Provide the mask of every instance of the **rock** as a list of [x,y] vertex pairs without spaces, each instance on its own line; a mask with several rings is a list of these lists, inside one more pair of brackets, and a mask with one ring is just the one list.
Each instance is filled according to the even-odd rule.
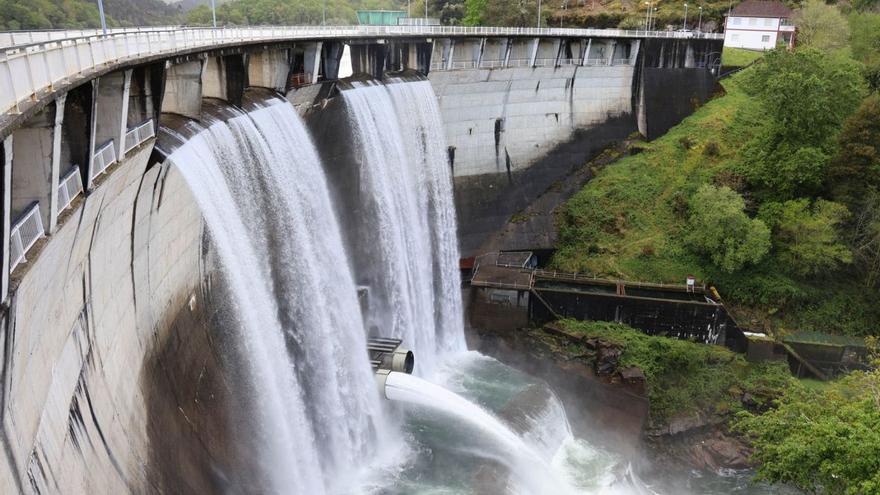
[[646,380],[644,373],[639,367],[633,366],[632,366],[621,369],[619,372],[621,379],[626,383],[644,383]]
[[618,347],[605,346],[607,347],[599,347],[596,355],[595,370],[597,375],[608,375],[612,374],[616,371],[622,350]]

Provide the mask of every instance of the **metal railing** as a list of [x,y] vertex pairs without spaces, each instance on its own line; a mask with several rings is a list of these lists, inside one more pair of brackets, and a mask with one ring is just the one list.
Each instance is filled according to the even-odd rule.
[[110,64],[136,60],[150,56],[173,54],[186,50],[216,48],[245,43],[310,39],[343,39],[371,37],[444,36],[456,37],[511,36],[546,37],[693,38],[723,39],[723,35],[711,33],[680,33],[673,31],[659,31],[600,29],[434,26],[288,26],[279,27],[190,28],[182,27],[127,28],[110,30],[105,34],[95,30],[43,31],[0,33],[0,113],[19,112],[22,104],[63,81],[71,81]]
[[45,233],[38,202],[34,202],[14,224],[11,229],[10,234],[10,273],[21,263],[26,262],[26,253]]
[[117,158],[113,141],[110,140],[96,151],[92,159],[92,166],[90,174],[90,178],[93,180],[101,174],[111,165],[116,162]]
[[153,119],[149,119],[127,131],[125,138],[124,155],[147,140],[155,136],[155,132]]
[[74,165],[65,175],[61,180],[58,187],[58,212],[59,214],[70,206],[72,202],[77,196],[83,192],[83,186],[80,171],[78,165]]

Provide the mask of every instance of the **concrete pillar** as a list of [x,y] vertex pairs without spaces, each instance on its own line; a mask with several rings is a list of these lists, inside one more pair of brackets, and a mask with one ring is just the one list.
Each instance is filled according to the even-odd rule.
[[10,242],[11,220],[11,200],[12,178],[13,144],[13,137],[10,135],[3,141],[2,146],[2,173],[0,177],[2,188],[2,260],[0,260],[0,289],[0,296],[4,302],[8,297],[10,268]]
[[116,156],[120,158],[124,143],[124,138],[128,100],[127,92],[130,84],[131,76],[129,70],[111,73],[101,77],[95,93],[93,118],[96,122],[95,142],[97,149],[109,141],[113,141]]
[[132,73],[132,69],[129,69],[124,72],[123,91],[121,106],[119,131],[118,138],[116,142],[117,148],[117,155],[120,159],[124,158],[125,152],[125,137],[128,130],[128,116],[130,96],[130,92]]
[[555,58],[554,67],[558,67],[560,65],[560,61],[562,57],[563,51],[564,53],[565,44],[563,43],[561,38],[557,38],[554,43],[555,47]]
[[202,93],[202,75],[203,65],[201,61],[192,61],[172,65],[169,61],[166,65],[164,91],[162,101],[162,112],[172,113],[198,120],[200,116]]
[[317,83],[319,78],[320,65],[321,61],[321,55],[323,42],[318,41],[318,42],[309,43],[306,47],[304,57],[304,68],[305,72],[310,74],[311,78],[311,84]]
[[[265,49],[258,52],[250,53],[248,57],[248,85],[254,87],[261,87],[283,92],[286,86],[290,68],[288,53],[286,49]],[[318,42],[314,54],[307,55],[306,60],[307,65],[311,56],[316,69],[320,68],[320,63],[322,42]],[[317,82],[317,76],[318,70],[313,70],[313,82]]]
[[454,56],[456,44],[456,39],[450,39],[447,59],[446,60],[446,70],[450,70],[453,68]]
[[509,61],[512,49],[513,41],[511,38],[507,38],[505,43],[503,61],[503,67],[507,67],[509,65]]
[[540,38],[535,38],[532,42],[530,50],[530,67],[535,67],[537,57],[539,49],[540,42]]
[[54,122],[50,185],[49,210],[47,228],[49,234],[54,233],[57,227],[57,222],[59,210],[58,197],[58,189],[60,182],[60,173],[62,153],[61,149],[63,130],[64,112],[67,94],[63,94],[55,100],[56,108]]
[[616,42],[615,40],[610,40],[609,43],[610,48],[609,52],[607,56],[607,65],[611,66],[613,63],[615,50]]
[[475,67],[480,69],[482,62],[483,58],[487,41],[487,38],[481,38],[480,41],[478,54],[476,58],[476,63]]
[[[407,47],[407,52],[405,68],[412,70],[420,71],[422,69],[419,65],[419,46],[415,43],[410,43],[406,45]],[[430,70],[430,64],[427,69]]]
[[588,38],[586,43],[586,47],[583,52],[582,62],[581,65],[584,66],[588,64],[589,56],[590,58],[590,53],[592,46],[592,38]]
[[224,63],[221,57],[207,57],[202,68],[202,97],[216,98],[228,101],[227,82],[227,76]]
[[92,88],[90,117],[88,153],[85,174],[84,189],[89,192],[92,188],[92,182],[90,178],[92,174],[94,157],[96,148],[97,116],[97,109],[96,107],[97,95],[99,87],[100,79],[95,79],[91,81]]
[[[59,115],[54,102],[32,117],[22,126],[14,131],[11,203],[11,218],[13,222],[34,202],[39,203],[43,226],[50,225],[53,167],[56,158],[52,156],[56,146],[60,154],[60,137],[56,138],[56,130],[60,130],[60,126],[63,119],[63,106]],[[55,185],[57,195],[57,181]]]
[[[322,60],[324,68],[324,73],[325,79],[332,80],[338,79],[339,77],[340,64],[343,53],[345,47],[344,43],[336,41],[324,42],[322,53]],[[413,45],[406,45],[409,48]]]
[[631,47],[629,61],[629,65],[634,65],[637,59],[640,48],[641,40],[638,39],[631,42]]

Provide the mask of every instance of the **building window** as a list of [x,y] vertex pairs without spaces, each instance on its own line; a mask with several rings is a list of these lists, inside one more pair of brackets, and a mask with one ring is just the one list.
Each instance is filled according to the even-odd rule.
[[741,19],[737,17],[733,17],[732,19],[733,21],[733,25],[740,25],[741,23]]
[[735,33],[731,34],[731,41],[734,42],[739,42],[740,40],[740,35]]
[[773,22],[772,23],[772,19],[768,18],[765,18],[764,21],[764,26],[772,26]]
[[769,43],[770,41],[770,35],[763,35],[762,38],[762,43]]
[[751,19],[750,17],[748,21],[749,25],[750,26],[755,26],[757,23],[757,19],[753,17]]

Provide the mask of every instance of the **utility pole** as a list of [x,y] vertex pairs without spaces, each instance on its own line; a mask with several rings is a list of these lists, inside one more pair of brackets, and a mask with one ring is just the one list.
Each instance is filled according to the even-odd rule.
[[101,24],[103,33],[105,36],[107,33],[107,29],[105,16],[103,4],[103,0],[98,0],[99,11]]
[[541,9],[542,5],[541,0],[538,0],[537,19],[537,27],[540,28],[541,26]]
[[684,3],[684,16],[683,29],[685,30],[687,29],[686,24],[687,26],[687,18],[688,4],[686,3]]
[[211,0],[212,18],[213,23],[213,27],[215,28],[217,27],[216,16],[216,11],[215,0]]
[[649,18],[651,6],[651,2],[647,1],[643,3],[647,6],[646,10],[645,31],[648,31],[649,23]]
[[429,0],[425,0],[425,18],[426,20],[429,16],[428,10],[428,6]]
[[697,31],[700,31],[701,33],[701,28],[702,12],[703,8],[701,5],[699,8],[699,16],[698,27]]
[[322,11],[322,26],[327,24],[326,23],[326,18],[327,4],[327,0],[323,0]]

